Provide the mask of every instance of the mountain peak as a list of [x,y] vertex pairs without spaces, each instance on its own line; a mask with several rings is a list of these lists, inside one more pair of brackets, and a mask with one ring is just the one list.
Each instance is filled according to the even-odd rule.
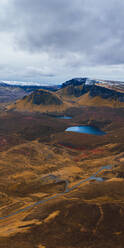
[[67,81],[62,84],[62,88],[66,87],[70,85],[77,86],[84,84],[86,83],[84,82],[86,82],[88,78],[74,78],[72,79]]

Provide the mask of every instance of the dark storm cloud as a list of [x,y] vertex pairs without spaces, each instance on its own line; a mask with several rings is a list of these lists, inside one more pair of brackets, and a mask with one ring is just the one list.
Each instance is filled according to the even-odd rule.
[[83,55],[87,56],[87,61],[93,63],[113,64],[124,63],[124,48],[123,44],[124,36],[124,30],[123,26],[124,20],[124,2],[121,0],[105,0],[104,2],[99,0],[70,0],[66,1],[64,0],[60,1],[56,0],[13,0],[13,8],[10,13],[14,15],[12,19],[16,18],[16,23],[10,20],[14,28],[16,27],[16,33],[15,37],[16,43],[20,48],[34,52],[48,51],[49,52],[56,56],[65,56],[69,53],[77,52]]

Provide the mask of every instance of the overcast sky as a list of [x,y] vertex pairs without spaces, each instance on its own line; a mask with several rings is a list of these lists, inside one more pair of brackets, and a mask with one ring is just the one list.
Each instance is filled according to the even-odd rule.
[[124,0],[48,0],[0,0],[0,80],[41,82],[43,84],[52,83],[50,84],[59,83],[74,77],[84,77],[86,76],[91,78],[120,80],[124,81]]

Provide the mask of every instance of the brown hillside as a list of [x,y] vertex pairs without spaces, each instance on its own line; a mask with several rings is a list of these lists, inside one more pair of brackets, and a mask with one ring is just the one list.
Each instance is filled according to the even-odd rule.
[[21,100],[16,101],[13,105],[9,106],[8,109],[10,109],[22,111],[30,111],[47,112],[52,112],[56,111],[59,112],[64,110],[70,105],[68,104],[62,100],[62,98],[56,94],[49,91],[43,90],[38,90],[27,96],[26,96]]

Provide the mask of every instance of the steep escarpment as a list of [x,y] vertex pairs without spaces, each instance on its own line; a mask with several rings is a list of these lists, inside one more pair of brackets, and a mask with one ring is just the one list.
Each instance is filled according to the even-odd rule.
[[81,93],[82,95],[88,92],[90,93],[88,94],[92,97],[94,97],[98,96],[104,99],[119,100],[117,101],[124,102],[124,93],[121,93],[114,90],[108,89],[107,88],[94,85],[85,85],[82,90]]

